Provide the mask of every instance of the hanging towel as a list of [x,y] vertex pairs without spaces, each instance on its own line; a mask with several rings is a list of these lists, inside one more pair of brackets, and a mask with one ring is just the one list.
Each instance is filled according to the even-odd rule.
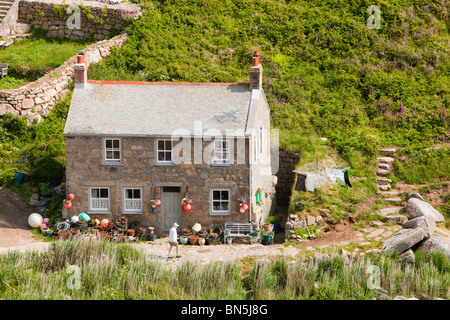
[[296,191],[307,191],[306,188],[305,182],[306,178],[306,176],[302,174],[297,173],[297,182],[295,188]]
[[328,176],[332,182],[335,182],[336,178],[338,180],[340,185],[343,186],[345,186],[344,172],[342,170],[338,169],[332,169],[326,168],[326,171]]
[[346,184],[351,188],[352,188],[352,187],[349,180],[348,171],[345,171],[344,174],[344,179]]
[[311,173],[308,173],[306,179],[306,188],[307,190],[312,192],[314,191],[314,187],[316,183],[316,175]]

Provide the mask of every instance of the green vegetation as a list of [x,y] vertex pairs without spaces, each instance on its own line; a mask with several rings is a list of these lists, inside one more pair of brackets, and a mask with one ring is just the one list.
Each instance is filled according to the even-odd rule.
[[271,107],[273,125],[280,130],[280,146],[293,151],[312,152],[315,142],[314,137],[326,136],[348,162],[354,157],[374,157],[379,147],[393,144],[406,147],[420,143],[427,145],[448,136],[448,122],[444,114],[449,102],[448,74],[449,58],[447,53],[448,31],[442,15],[446,10],[444,5],[422,1],[392,1],[380,4],[382,15],[381,29],[368,29],[366,23],[368,2],[344,2],[333,0],[316,2],[294,1],[287,3],[271,0],[251,2],[233,1],[190,1],[176,0],[160,2],[141,1],[147,10],[132,28],[128,28],[129,37],[123,47],[114,51],[111,58],[90,68],[89,77],[99,79],[166,81],[248,81],[248,67],[254,50],[260,50],[264,71],[264,85]]
[[[114,300],[135,299],[168,300],[181,299],[242,300],[248,297],[252,299],[274,299],[281,300],[310,299],[314,300],[333,299],[351,300],[362,299],[391,299],[396,296],[415,297],[426,294],[430,299],[439,298],[449,298],[448,288],[450,284],[449,263],[442,254],[434,252],[428,256],[417,252],[415,265],[401,263],[394,257],[380,256],[376,257],[371,255],[346,263],[341,256],[332,254],[329,260],[325,259],[315,263],[303,257],[295,259],[278,258],[262,261],[248,258],[237,262],[221,262],[205,264],[186,262],[174,269],[165,267],[160,260],[147,260],[143,251],[131,245],[82,239],[52,242],[49,250],[43,252],[31,251],[23,253],[14,250],[0,256],[0,298],[10,300],[42,299],[51,300],[77,299]],[[368,271],[370,265],[378,266],[381,272],[380,285],[385,291],[370,288],[371,275]]]
[[1,157],[0,166],[0,185],[11,187],[15,172],[19,172],[26,173],[25,182],[30,182],[37,186],[40,182],[49,183],[53,186],[59,185],[64,175],[65,165],[65,143],[64,136],[62,135],[72,95],[70,93],[62,100],[58,102],[48,116],[43,116],[43,120],[39,123],[27,124],[26,118],[14,116],[9,113],[5,114],[0,121],[0,153]]
[[45,31],[41,30],[33,30],[33,36],[20,41],[16,41],[6,50],[0,50],[0,62],[8,63],[8,76],[0,80],[0,89],[14,89],[36,80],[53,69],[61,65],[68,59],[76,54],[77,52],[93,42],[91,41],[77,41],[65,39],[51,39],[45,37]]

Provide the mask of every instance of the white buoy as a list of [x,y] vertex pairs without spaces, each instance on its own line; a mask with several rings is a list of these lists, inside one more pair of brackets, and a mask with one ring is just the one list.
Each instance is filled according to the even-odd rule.
[[28,221],[29,225],[33,228],[38,228],[43,222],[43,218],[40,214],[36,213],[33,213],[29,215]]
[[79,218],[79,216],[75,215],[76,216],[72,216],[70,221],[71,221],[72,224],[76,224],[78,222]]

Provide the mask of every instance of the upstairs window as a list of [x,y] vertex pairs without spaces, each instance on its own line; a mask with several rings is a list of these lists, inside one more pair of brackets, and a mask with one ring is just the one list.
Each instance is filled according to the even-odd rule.
[[122,159],[121,158],[121,140],[119,139],[105,139],[104,141],[105,159],[105,163],[121,163]]
[[173,145],[171,140],[157,140],[157,162],[160,163],[173,163],[172,150]]
[[215,140],[214,143],[214,164],[229,164],[230,162],[230,157],[229,142],[225,140]]

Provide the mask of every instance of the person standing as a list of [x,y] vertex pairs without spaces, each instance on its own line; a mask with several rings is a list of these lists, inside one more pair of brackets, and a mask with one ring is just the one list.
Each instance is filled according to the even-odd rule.
[[177,228],[180,226],[176,223],[174,223],[172,228],[170,229],[169,238],[169,248],[168,259],[173,258],[171,255],[171,251],[174,246],[176,249],[176,258],[181,258],[181,255],[179,255],[178,243],[177,238]]

